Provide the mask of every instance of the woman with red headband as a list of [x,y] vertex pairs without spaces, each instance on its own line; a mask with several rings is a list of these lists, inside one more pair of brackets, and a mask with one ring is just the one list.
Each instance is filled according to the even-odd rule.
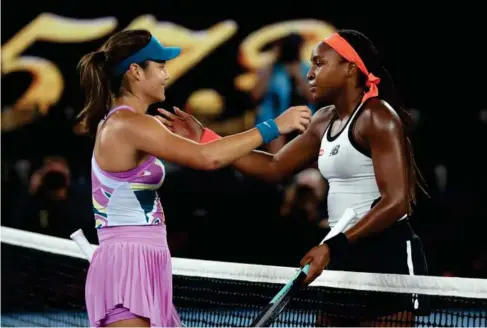
[[[330,239],[324,244],[313,248],[302,259],[301,266],[310,263],[311,269],[305,283],[310,283],[326,268],[331,270],[424,275],[428,271],[420,240],[412,230],[408,219],[412,212],[419,178],[408,133],[409,123],[407,113],[395,92],[391,77],[382,65],[373,44],[361,33],[349,30],[342,30],[318,43],[311,55],[311,67],[308,73],[310,90],[315,100],[330,105],[321,109],[313,116],[312,123],[306,131],[274,155],[256,151],[232,163],[238,170],[267,180],[276,181],[288,176],[318,160],[318,165],[323,177],[329,182],[328,203],[329,224],[332,228],[347,208],[354,208],[358,215],[345,232]],[[419,306],[419,301],[410,295],[394,298],[381,295],[370,298],[353,295],[353,299],[334,299],[341,305],[325,309],[334,316],[333,320],[324,316],[319,324],[346,325],[374,324],[385,316],[393,322],[411,323],[413,306]],[[191,138],[205,142],[219,137],[208,129],[204,129],[190,116],[180,111],[173,115],[161,110],[166,118],[159,118],[177,133],[191,132]],[[356,322],[337,320],[342,313],[346,319],[353,317],[348,303],[359,304],[364,311],[356,313]]]

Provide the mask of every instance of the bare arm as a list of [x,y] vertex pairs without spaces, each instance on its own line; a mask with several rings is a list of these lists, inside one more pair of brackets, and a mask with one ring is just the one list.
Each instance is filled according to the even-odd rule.
[[284,147],[287,142],[287,140],[286,136],[281,136],[266,145],[265,146],[265,150],[270,153],[273,154],[277,153],[278,151]]
[[234,162],[233,166],[244,174],[253,175],[268,181],[278,181],[291,175],[298,170],[305,167],[317,159],[320,150],[322,134],[328,123],[332,115],[332,111],[328,108],[323,108],[316,112],[312,119],[310,126],[305,132],[288,143],[275,154],[271,154],[256,150]]
[[140,151],[148,153],[165,160],[196,169],[207,170],[214,170],[225,166],[236,160],[237,158],[250,152],[261,145],[263,141],[261,134],[256,128],[209,143],[205,144],[201,144],[178,136],[170,131],[161,123],[156,119],[147,115],[134,115],[124,122],[123,131],[126,141],[133,144],[134,148]]
[[[253,175],[268,181],[276,181],[290,175],[299,169],[311,163],[317,159],[320,149],[321,137],[333,114],[331,106],[319,110],[313,115],[310,126],[303,134],[299,136],[279,150],[275,155],[260,151],[254,151],[232,163],[234,167],[246,174]],[[192,116],[176,108],[174,114],[162,109],[158,110],[164,117],[158,116],[158,120],[163,124],[180,135],[186,136],[199,141],[204,130],[203,126]],[[296,106],[290,108],[280,115],[276,120],[292,111],[303,107],[310,111],[306,106]],[[220,137],[213,133],[214,137],[209,137],[205,142],[212,140],[216,140]]]
[[[160,120],[150,116],[133,114],[124,121],[122,135],[126,143],[132,143],[136,150],[148,153],[175,163],[198,169],[213,170],[226,166],[242,156],[249,153],[264,142],[261,132],[256,128],[236,134],[205,144],[200,144],[172,133]],[[275,133],[286,134],[296,130],[303,132],[308,127],[311,117],[311,111],[305,106],[295,106],[282,114],[272,122],[264,122],[260,128],[264,134],[269,131],[271,137],[275,137]],[[277,131],[271,126],[277,124]]]
[[369,106],[364,113],[364,130],[363,139],[370,146],[376,179],[381,195],[381,200],[355,225],[344,234],[352,242],[365,236],[379,232],[391,225],[407,213],[407,200],[408,192],[406,156],[402,125],[400,119],[393,109],[378,101],[371,101]]

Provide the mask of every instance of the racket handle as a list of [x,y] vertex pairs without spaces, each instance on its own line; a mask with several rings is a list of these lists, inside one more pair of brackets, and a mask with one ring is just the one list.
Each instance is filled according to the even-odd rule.
[[310,269],[310,265],[309,263],[305,265],[301,270],[303,272],[307,275],[308,275]]
[[75,241],[85,255],[89,262],[91,262],[94,251],[88,240],[86,238],[81,229],[78,229],[78,230],[71,234],[70,238]]

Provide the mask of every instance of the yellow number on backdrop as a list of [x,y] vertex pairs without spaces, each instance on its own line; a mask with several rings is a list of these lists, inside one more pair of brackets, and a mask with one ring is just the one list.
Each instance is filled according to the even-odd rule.
[[301,58],[304,60],[309,60],[312,49],[318,41],[328,36],[335,31],[335,28],[326,22],[312,19],[307,19],[303,20],[297,20],[281,22],[266,26],[252,33],[241,43],[239,51],[239,58],[240,64],[250,71],[235,78],[235,83],[238,88],[244,91],[250,90],[255,84],[257,80],[256,70],[270,64],[275,58],[275,54],[271,51],[260,51],[264,45],[290,34],[291,32],[299,33],[304,37],[305,42],[301,52]]
[[[63,77],[57,66],[49,60],[33,56],[21,56],[22,52],[37,41],[48,41],[59,43],[85,42],[103,37],[115,30],[118,24],[116,18],[111,17],[96,19],[75,19],[63,17],[48,13],[43,13],[26,26],[3,45],[1,52],[2,58],[3,74],[19,71],[27,71],[32,75],[33,81],[23,95],[12,107],[13,113],[2,113],[2,118],[8,119],[8,124],[10,128],[28,123],[25,119],[25,115],[13,114],[19,110],[31,111],[37,109],[44,114],[48,111],[50,107],[58,102],[62,94],[64,87]],[[168,69],[171,74],[170,83],[174,82],[216,48],[231,37],[237,29],[235,21],[223,21],[203,31],[193,31],[169,22],[158,22],[153,16],[146,15],[135,18],[126,29],[147,28],[164,44],[183,47],[182,55],[175,61],[168,62]]]
[[235,34],[238,25],[233,21],[229,20],[218,23],[206,30],[200,31],[193,31],[176,24],[169,22],[158,22],[153,16],[147,15],[136,17],[129,25],[126,29],[133,29],[142,28],[147,29],[161,41],[165,45],[182,47],[182,54],[178,59],[167,63],[167,68],[171,77],[168,82],[171,83],[175,81],[193,67],[211,52]]
[[[63,17],[48,13],[42,13],[4,44],[1,51],[4,74],[19,71],[27,71],[32,75],[33,81],[23,95],[13,106],[11,110],[2,113],[2,120],[8,117],[10,128],[28,123],[30,119],[20,114],[19,110],[32,111],[35,107],[45,114],[51,106],[58,102],[64,89],[63,77],[57,66],[49,60],[33,56],[21,56],[22,52],[37,41],[47,41],[59,43],[85,42],[103,37],[114,31],[118,24],[116,18],[111,17],[96,19],[75,19]],[[235,34],[238,24],[230,20],[220,22],[205,30],[194,31],[170,22],[160,22],[150,15],[136,17],[125,29],[147,28],[165,45],[182,47],[182,54],[177,60],[168,62],[168,70],[171,75],[169,83],[173,83],[219,46]],[[237,77],[235,81],[237,88],[246,91],[252,88],[256,80],[255,70],[269,64],[273,59],[273,53],[260,51],[262,46],[294,31],[302,34],[306,40],[302,52],[302,59],[307,60],[315,43],[333,32],[334,28],[325,22],[316,20],[295,20],[268,25],[250,34],[240,45],[239,61],[249,72]]]
[[37,41],[47,41],[61,43],[83,42],[99,38],[114,30],[117,24],[116,19],[112,18],[91,19],[87,20],[67,18],[47,13],[43,13],[37,17],[3,45],[1,53],[4,74],[19,71],[26,71],[32,74],[33,81],[21,98],[13,105],[13,110],[32,110],[37,107],[41,113],[46,113],[50,107],[60,99],[64,86],[63,76],[55,64],[43,58],[32,56],[21,56],[22,52]]

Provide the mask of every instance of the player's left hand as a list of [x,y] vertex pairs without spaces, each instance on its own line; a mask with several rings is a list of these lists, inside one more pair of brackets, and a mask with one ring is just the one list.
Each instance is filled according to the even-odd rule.
[[193,116],[183,111],[176,107],[174,107],[175,115],[166,110],[161,108],[157,109],[161,116],[156,116],[156,118],[174,133],[185,138],[190,139],[196,142],[200,141],[204,131],[204,126]]
[[310,269],[308,274],[306,278],[303,283],[306,285],[308,285],[316,279],[323,271],[328,264],[330,260],[330,255],[328,246],[326,244],[322,244],[322,245],[314,247],[310,250],[307,253],[302,259],[300,263],[301,267],[303,267],[309,263],[310,265]]

